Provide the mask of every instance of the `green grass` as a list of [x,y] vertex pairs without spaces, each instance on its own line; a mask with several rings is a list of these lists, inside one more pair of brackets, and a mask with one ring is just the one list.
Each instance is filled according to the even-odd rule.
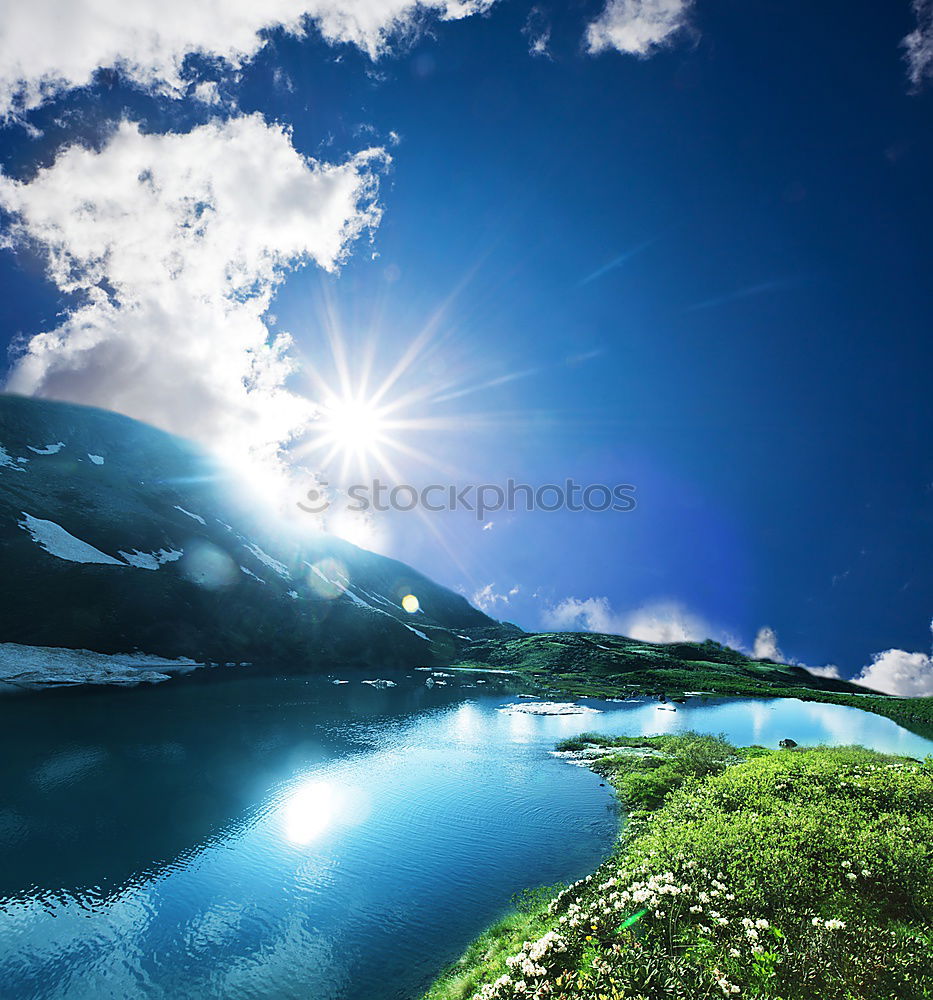
[[514,912],[491,927],[472,943],[459,961],[449,968],[427,993],[424,1000],[470,1000],[487,981],[494,980],[507,971],[506,959],[518,952],[525,941],[537,939],[547,931],[552,920],[544,907],[536,912],[526,913]]
[[427,996],[432,1000],[546,997],[550,1000],[678,1000],[730,996],[798,1000],[924,1000],[933,997],[933,766],[852,747],[770,751],[759,748],[736,749],[720,738],[690,733],[651,738],[603,739],[590,734],[562,745],[568,750],[600,745],[610,751],[597,765],[616,787],[630,814],[618,852],[593,875],[556,895],[547,907],[540,901],[486,933]]

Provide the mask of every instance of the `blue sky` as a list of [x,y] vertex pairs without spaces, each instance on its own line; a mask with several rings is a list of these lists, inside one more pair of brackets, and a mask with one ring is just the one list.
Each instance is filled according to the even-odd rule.
[[[152,401],[173,392],[170,373],[157,378],[131,349],[137,321],[163,346],[178,337],[189,349],[213,319],[185,324],[184,295],[176,315],[138,321],[151,298],[175,296],[169,285],[147,285],[146,249],[176,216],[151,224],[146,211],[169,213],[166,200],[122,205],[121,226],[97,244],[126,266],[95,260],[78,223],[63,152],[79,143],[103,154],[82,183],[151,158],[165,170],[208,169],[145,137],[196,134],[213,149],[252,150],[283,166],[249,180],[265,214],[268,235],[236,293],[216,292],[220,312],[257,292],[269,338],[288,330],[287,353],[303,367],[284,383],[300,400],[319,396],[310,372],[334,384],[331,339],[344,344],[350,378],[359,379],[370,349],[375,385],[426,329],[429,335],[388,396],[412,395],[394,435],[422,457],[394,452],[393,465],[407,482],[635,483],[639,503],[635,512],[494,514],[485,527],[469,516],[392,514],[379,521],[375,544],[529,629],[551,624],[727,638],[750,648],[761,626],[774,628],[786,656],[854,674],[882,650],[929,650],[933,594],[933,347],[931,343],[933,231],[930,35],[915,34],[910,63],[901,40],[931,22],[926,3],[660,2],[470,5],[456,21],[426,15],[402,34],[382,33],[376,3],[349,28],[334,28],[324,1],[305,35],[275,29],[234,69],[216,58],[189,58],[181,83],[127,51],[114,71],[114,42],[87,35],[88,64],[102,69],[83,87],[83,67],[54,63],[54,40],[35,59],[35,79],[65,79],[38,98],[22,83],[32,70],[0,47],[0,90],[12,114],[3,130],[1,203],[14,248],[0,257],[10,388],[107,405],[179,431]],[[324,219],[292,207],[284,172],[301,184],[302,157],[344,167],[351,193],[314,189],[334,210]],[[34,334],[64,327],[84,307],[83,319],[108,330],[92,375],[74,346],[74,327],[26,371],[22,351]],[[177,389],[213,401],[184,414],[189,432],[209,442],[243,415],[225,411],[220,381]],[[587,49],[588,25],[613,22],[616,32],[652,9],[655,45],[623,32],[641,52]],[[237,379],[236,347],[219,322],[201,353]],[[216,188],[228,185],[230,226],[249,216],[250,186],[239,214],[235,181],[224,173]],[[301,470],[339,479],[339,456],[324,470],[308,455]],[[50,252],[59,252],[82,277],[49,272]],[[139,138],[113,139],[119,121],[137,123]],[[243,344],[261,328],[252,314],[243,318]],[[369,147],[381,151],[347,168],[348,158]],[[193,90],[207,79],[218,84],[204,101]],[[185,295],[201,296],[192,276],[179,283]],[[39,168],[55,171],[56,183],[36,184]],[[229,122],[251,122],[236,144]],[[220,273],[211,257],[196,280]],[[102,211],[93,238],[109,231]],[[276,395],[285,425],[293,413]],[[543,54],[528,49],[547,34]]]

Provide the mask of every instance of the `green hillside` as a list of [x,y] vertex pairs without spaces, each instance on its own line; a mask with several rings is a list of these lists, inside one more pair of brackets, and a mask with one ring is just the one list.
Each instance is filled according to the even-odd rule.
[[736,650],[710,640],[703,642],[651,643],[608,634],[582,633],[521,633],[516,630],[512,635],[490,634],[469,646],[469,658],[458,659],[453,666],[513,670],[540,693],[580,697],[622,698],[649,695],[675,700],[691,695],[787,697],[849,705],[883,715],[924,735],[933,735],[933,698],[893,698],[846,681],[816,676],[801,667],[751,659]]

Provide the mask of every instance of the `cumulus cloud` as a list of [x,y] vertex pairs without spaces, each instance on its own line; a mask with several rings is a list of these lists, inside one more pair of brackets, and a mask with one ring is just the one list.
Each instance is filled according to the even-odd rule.
[[912,6],[917,20],[917,28],[903,40],[908,68],[908,75],[913,85],[918,87],[933,75],[933,0],[913,0]]
[[70,145],[30,180],[19,181],[0,175],[0,207],[12,218],[11,241],[39,248],[48,260],[48,275],[72,305],[58,327],[34,335],[14,362],[7,386],[10,391],[102,406],[200,440],[220,451],[274,451],[311,417],[311,403],[287,390],[284,382],[295,367],[287,334],[272,335],[264,319],[271,297],[288,269],[308,261],[330,270],[342,260],[353,240],[379,223],[378,170],[387,158],[382,150],[366,150],[340,164],[317,163],[296,152],[288,132],[255,114],[204,125],[186,133],[144,134],[136,124],[123,123],[99,150]]
[[586,33],[586,44],[589,52],[595,54],[611,49],[622,53],[645,57],[652,55],[660,48],[671,43],[679,32],[685,27],[692,0],[608,0],[606,6],[596,19],[589,24]]
[[776,662],[783,662],[783,654],[777,644],[777,635],[773,628],[765,626],[759,629],[754,642],[752,655],[754,659],[770,659]]
[[203,56],[235,70],[253,57],[265,44],[267,32],[277,29],[300,35],[312,24],[328,43],[352,43],[376,59],[396,36],[413,33],[427,15],[453,21],[487,10],[494,0],[262,0],[210,0],[194,3],[184,0],[83,0],[34,0],[6,5],[0,44],[0,114],[33,109],[61,91],[90,84],[98,68],[116,68],[139,86],[170,96],[182,96],[190,85],[184,62],[191,55]]
[[885,693],[906,697],[933,696],[933,656],[919,652],[913,653],[898,649],[890,649],[874,655],[872,662],[853,678],[855,682]]
[[643,606],[631,611],[616,613],[606,597],[581,599],[570,597],[544,612],[543,620],[546,627],[557,630],[577,630],[625,635],[642,641],[658,642],[701,641],[711,637],[723,639],[709,623],[677,602],[659,602]]

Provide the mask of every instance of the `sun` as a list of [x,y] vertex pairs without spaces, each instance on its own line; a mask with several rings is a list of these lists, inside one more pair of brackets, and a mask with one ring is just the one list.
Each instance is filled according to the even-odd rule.
[[369,401],[361,398],[338,398],[334,397],[325,404],[321,416],[320,429],[323,437],[340,451],[367,454],[375,450],[383,440],[387,428],[383,412]]

